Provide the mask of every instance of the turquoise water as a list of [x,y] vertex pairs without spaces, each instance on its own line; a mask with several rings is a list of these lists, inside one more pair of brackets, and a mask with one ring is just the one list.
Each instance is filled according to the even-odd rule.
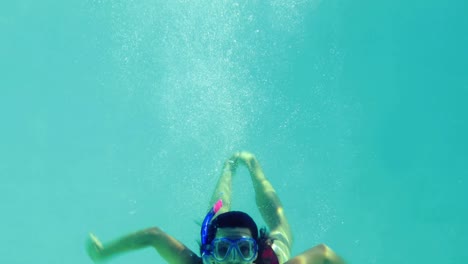
[[[2,126],[0,133],[0,189],[2,213],[0,263],[91,263],[83,249],[87,232],[93,231],[104,241],[150,226],[159,226],[196,251],[199,226],[223,161],[235,151],[245,149],[255,153],[283,201],[295,238],[293,253],[297,254],[319,243],[326,243],[351,263],[463,263],[468,257],[465,248],[467,244],[467,146],[468,47],[466,5],[464,1],[359,1],[163,1],[19,1],[0,3],[0,25],[2,36],[0,43],[0,111]],[[234,182],[234,209],[245,210],[258,219],[246,171],[241,170]],[[111,263],[163,263],[152,249],[116,257]]]

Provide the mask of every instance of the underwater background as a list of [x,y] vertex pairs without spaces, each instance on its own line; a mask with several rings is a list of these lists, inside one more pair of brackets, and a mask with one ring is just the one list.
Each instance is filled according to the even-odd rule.
[[[92,263],[86,254],[84,245],[88,232],[93,232],[104,242],[147,227],[158,226],[198,252],[199,225],[209,206],[208,201],[224,161],[236,151],[247,150],[255,153],[282,201],[294,235],[293,255],[324,242],[350,263],[463,263],[466,259],[468,208],[467,181],[468,15],[466,1],[366,1],[320,0],[220,1],[95,0],[43,1],[17,0],[0,3],[0,178],[1,218],[0,263]],[[246,169],[240,169],[234,181],[233,209],[247,211],[263,226],[255,205],[252,187]],[[117,256],[108,263],[164,263],[154,249],[148,249]]]

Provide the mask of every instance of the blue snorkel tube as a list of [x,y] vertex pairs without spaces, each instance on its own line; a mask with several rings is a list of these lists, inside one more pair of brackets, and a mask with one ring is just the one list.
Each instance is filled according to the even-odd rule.
[[222,206],[223,204],[221,199],[220,199],[213,205],[212,209],[208,212],[203,221],[201,229],[201,237],[202,249],[201,256],[203,260],[205,260],[205,256],[209,256],[211,254],[211,250],[209,249],[208,248],[208,234],[210,222]]

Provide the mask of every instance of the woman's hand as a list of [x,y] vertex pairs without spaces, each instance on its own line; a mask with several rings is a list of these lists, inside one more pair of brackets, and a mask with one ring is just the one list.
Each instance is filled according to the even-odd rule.
[[235,160],[235,162],[236,166],[238,162],[240,162],[247,167],[249,171],[252,171],[257,164],[257,160],[255,156],[251,153],[246,151],[242,151],[234,154],[232,159],[230,160]]

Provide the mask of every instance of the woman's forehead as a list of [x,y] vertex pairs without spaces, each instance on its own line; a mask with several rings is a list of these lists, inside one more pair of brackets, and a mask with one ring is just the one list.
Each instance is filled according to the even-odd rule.
[[224,227],[222,228],[218,228],[216,233],[216,237],[233,237],[233,238],[245,236],[252,237],[252,233],[251,233],[250,229],[243,227],[233,227],[235,228],[229,227]]

